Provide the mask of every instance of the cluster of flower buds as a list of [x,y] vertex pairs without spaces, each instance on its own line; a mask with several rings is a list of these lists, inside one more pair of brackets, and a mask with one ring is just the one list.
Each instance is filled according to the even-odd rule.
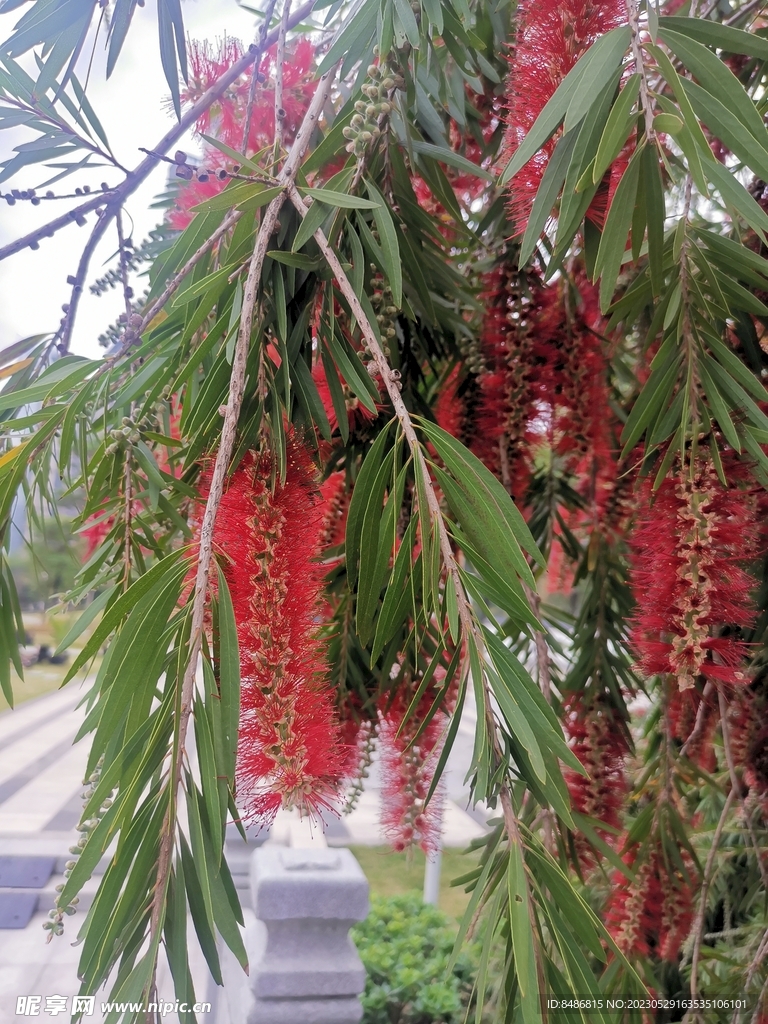
[[405,84],[403,77],[386,60],[381,63],[369,65],[367,69],[367,80],[360,89],[365,98],[355,102],[355,113],[352,117],[349,125],[343,129],[343,136],[348,139],[347,151],[358,157],[363,156],[369,143],[381,135],[382,123],[392,110],[391,98],[394,90],[403,88]]
[[103,181],[97,189],[86,184],[81,187],[76,187],[73,192],[57,195],[51,190],[47,190],[43,195],[39,195],[35,189],[22,190],[14,188],[7,193],[0,192],[0,199],[4,199],[9,206],[14,206],[17,201],[28,201],[35,207],[45,200],[49,200],[79,198],[90,195],[113,191],[107,183]]
[[[108,326],[103,333],[98,336],[98,341],[100,346],[108,349],[115,346],[123,346],[128,341],[134,342],[138,340],[143,318],[140,313],[135,312],[131,315],[130,322],[124,311],[118,316],[117,320]],[[146,290],[142,297],[136,300],[135,306],[139,308],[145,307],[148,292]],[[133,290],[129,289],[128,297],[133,299]],[[121,284],[121,280],[117,282]]]
[[[74,897],[64,905],[58,895],[54,907],[49,912],[48,920],[43,924],[43,929],[49,932],[48,941],[55,935],[60,937],[64,930],[64,918],[75,914],[80,898]],[[69,853],[78,858],[85,848],[90,835],[100,822],[102,817],[112,805],[112,797],[106,797],[92,817],[80,822],[77,829],[79,837],[76,843],[69,848]],[[96,790],[100,782],[104,759],[102,755],[93,771],[85,782],[82,798],[86,807]],[[69,879],[76,865],[76,860],[70,860],[65,863],[64,879]],[[56,893],[61,894],[65,887],[66,882],[56,885]]]
[[220,168],[213,170],[200,166],[194,166],[188,162],[187,154],[181,150],[177,150],[171,163],[175,165],[175,177],[189,181],[195,178],[201,182],[207,182],[212,176],[221,181],[225,181],[234,174],[238,174],[240,167],[236,164],[231,172],[225,168]]
[[[107,447],[104,453],[108,456],[114,455],[123,450],[139,443],[142,431],[150,430],[155,428],[158,415],[163,410],[171,392],[170,386],[166,385],[162,390],[159,401],[155,406],[151,407],[143,417],[137,421],[132,416],[123,416],[120,426],[110,430],[111,443]],[[149,391],[144,397],[151,397]]]
[[[398,308],[394,303],[391,289],[381,276],[377,275],[372,282],[373,290],[371,297],[372,304],[376,313],[376,320],[379,326],[385,349],[389,350],[390,344],[397,335],[395,323],[398,312]],[[374,236],[378,242],[378,234],[374,232]]]
[[[124,288],[123,276],[125,272],[133,272],[138,270],[140,264],[152,260],[155,254],[158,232],[151,232],[150,237],[137,248],[130,237],[124,240],[122,267],[110,267],[105,274],[90,285],[89,290],[93,295],[99,296],[116,287]],[[130,293],[129,298],[133,298],[133,290],[129,288]]]
[[357,762],[351,783],[346,793],[346,800],[341,813],[345,816],[353,812],[357,807],[365,786],[365,781],[369,776],[374,754],[376,749],[376,733],[375,724],[370,721],[362,721],[359,726],[355,747]]

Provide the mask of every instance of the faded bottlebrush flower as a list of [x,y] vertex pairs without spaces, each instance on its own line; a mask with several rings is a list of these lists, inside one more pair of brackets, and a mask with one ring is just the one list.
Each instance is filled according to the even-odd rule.
[[438,786],[428,805],[426,800],[438,762],[444,738],[444,715],[438,711],[417,739],[415,738],[436,696],[434,688],[429,686],[407,722],[405,717],[419,683],[415,679],[410,685],[403,679],[391,704],[385,703],[380,717],[378,730],[382,777],[382,828],[387,839],[396,851],[418,846],[428,854],[439,848],[440,827],[444,797],[442,785]]
[[607,403],[606,363],[597,329],[600,325],[592,286],[582,281],[577,295],[572,294],[564,282],[544,286],[536,276],[522,277],[501,264],[488,275],[482,297],[486,310],[481,333],[486,371],[480,377],[480,395],[474,451],[520,501],[525,494],[536,450],[545,444],[560,461],[564,470],[589,481],[601,505],[611,491],[604,483],[615,478],[610,421],[605,414]]
[[690,477],[687,471],[680,479],[666,479],[655,496],[646,486],[644,511],[640,515],[632,539],[634,554],[632,585],[637,605],[632,641],[638,654],[640,670],[648,676],[669,673],[677,677],[680,690],[692,688],[699,675],[733,684],[746,682],[741,668],[746,652],[745,645],[731,634],[735,628],[749,626],[754,616],[751,594],[755,581],[739,564],[754,557],[758,540],[754,506],[747,491],[723,486],[710,463],[701,463]]
[[[271,456],[248,453],[230,480],[220,505],[214,532],[214,550],[221,559],[235,610],[241,659],[242,697],[238,765],[238,801],[243,813],[268,822],[282,805],[315,814],[331,806],[337,797],[348,757],[340,740],[317,621],[322,601],[323,568],[314,560],[321,541],[322,511],[308,452],[294,439],[289,442],[286,482],[270,490]],[[204,497],[210,483],[205,477],[200,490]]]
[[[507,86],[506,149],[509,156],[516,150],[559,85],[581,57],[599,36],[621,24],[626,18],[625,5],[617,0],[522,0],[518,7],[517,37],[512,56]],[[522,233],[525,229],[534,199],[556,141],[552,140],[512,179],[509,193],[510,216],[516,233]]]
[[733,761],[741,770],[741,781],[747,789],[745,804],[746,813],[752,816],[756,814],[763,824],[768,826],[768,699],[764,691],[765,685],[764,680],[760,689],[740,688],[731,695],[728,712],[728,727]]
[[689,931],[693,914],[692,862],[687,850],[679,849],[679,858],[687,870],[683,873],[672,858],[663,856],[656,843],[653,851],[643,861],[637,862],[637,850],[630,851],[623,859],[635,872],[636,879],[633,883],[621,872],[615,871],[612,878],[612,889],[606,913],[606,926],[617,945],[626,956],[646,956],[653,955],[670,962],[676,961],[682,943]]
[[[625,801],[628,788],[625,772],[625,761],[628,751],[625,729],[615,708],[594,703],[583,707],[583,694],[575,693],[568,702],[564,726],[572,750],[589,774],[588,778],[572,770],[565,771],[565,779],[574,809],[579,813],[604,823],[609,829],[598,829],[599,834],[612,844],[615,834],[609,830],[621,828],[621,811]],[[595,866],[594,855],[586,842],[577,837],[577,851],[583,867]]]

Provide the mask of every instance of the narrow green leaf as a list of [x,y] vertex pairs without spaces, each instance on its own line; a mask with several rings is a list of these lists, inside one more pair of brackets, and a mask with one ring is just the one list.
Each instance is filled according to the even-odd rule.
[[629,116],[637,98],[640,85],[640,75],[636,73],[628,78],[611,110],[598,146],[593,169],[593,183],[597,184],[618,155],[627,139],[634,123],[634,118]]
[[308,187],[304,186],[300,191],[329,206],[346,209],[376,209],[379,203],[359,197],[323,188]]
[[[572,99],[581,87],[587,71],[593,67],[611,69],[605,80],[610,79],[621,61],[629,42],[630,34],[628,26],[610,31],[596,41],[565,77],[544,107],[530,130],[503,171],[500,181],[501,186],[508,183],[551,137],[563,121]],[[596,89],[590,96],[598,95]]]
[[384,459],[389,437],[389,428],[390,424],[381,431],[364,460],[356,481],[349,507],[347,519],[345,546],[347,572],[350,588],[354,587],[357,577],[358,564],[360,555],[360,541],[364,517],[367,509],[371,490],[378,477]]
[[599,247],[593,276],[601,278],[600,295],[600,303],[603,313],[608,309],[615,290],[627,241],[628,232],[631,224],[636,197],[641,155],[645,147],[641,144],[635,151],[614,195],[606,221]]
[[524,266],[528,261],[544,228],[562,188],[578,136],[578,129],[573,129],[558,140],[554,152],[548,161],[532,207],[520,249],[519,266]]
[[379,233],[381,253],[385,272],[392,292],[393,304],[399,308],[402,304],[402,267],[396,230],[392,216],[383,197],[377,188],[372,182],[367,180],[366,185],[369,194],[376,202],[373,216]]

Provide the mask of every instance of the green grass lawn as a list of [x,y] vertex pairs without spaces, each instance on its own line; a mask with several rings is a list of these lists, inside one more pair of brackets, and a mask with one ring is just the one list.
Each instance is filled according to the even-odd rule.
[[[25,668],[23,680],[19,679],[12,669],[11,677],[15,706],[53,691],[60,686],[68,667],[77,655],[84,642],[94,627],[92,624],[76,642],[78,646],[69,650],[67,664],[59,665],[52,665],[46,662]],[[52,652],[64,637],[77,616],[73,614],[64,615],[30,614],[24,613],[24,623],[32,642],[36,646],[47,644]],[[9,706],[3,694],[0,691],[0,712],[7,710]]]
[[[421,893],[423,889],[425,857],[420,850],[408,854],[392,852],[388,847],[374,847],[352,846],[351,850],[359,862],[370,884],[371,895],[388,896],[403,894],[414,891]],[[477,862],[476,854],[463,854],[461,850],[447,849],[443,850],[439,899],[439,908],[453,919],[461,919],[469,899],[469,894],[465,893],[463,887],[450,887],[451,880],[468,873]]]

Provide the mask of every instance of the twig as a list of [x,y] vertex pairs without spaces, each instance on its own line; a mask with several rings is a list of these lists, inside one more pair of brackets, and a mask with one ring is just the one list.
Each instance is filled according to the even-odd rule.
[[[81,254],[67,309],[59,329],[54,338],[57,348],[61,354],[66,354],[69,350],[75,320],[89,265],[94,252],[116,212],[119,207],[108,204],[102,210]],[[101,198],[99,204],[104,204]]]
[[258,35],[258,40],[253,47],[259,52],[259,60],[254,62],[252,70],[247,101],[241,150],[245,155],[247,151],[255,97],[255,93],[259,75],[259,64],[266,47],[265,43],[269,24],[272,18],[276,4],[276,0],[269,0]]
[[232,209],[219,226],[199,247],[168,283],[162,293],[147,309],[143,314],[141,325],[136,328],[135,335],[131,340],[142,333],[166,304],[169,299],[176,291],[184,279],[204,256],[229,229],[235,225],[242,215],[240,210]]
[[[754,957],[748,969],[744,985],[744,992],[747,993],[753,977],[768,952],[768,928],[764,933],[758,947]],[[756,1024],[759,1019],[760,1010],[768,987],[768,977],[765,982],[758,997],[755,1012],[751,1019],[751,1024]],[[738,1011],[735,1011],[733,1019],[734,1023],[738,1018]]]
[[115,167],[127,174],[129,170],[120,164],[111,152],[104,150],[99,146],[78,133],[65,121],[43,110],[37,104],[29,104],[4,94],[3,103],[25,112],[31,113],[40,120],[47,122],[61,130],[63,134],[68,135],[76,139],[81,147],[89,150],[92,154],[100,156]]
[[766,5],[766,0],[752,0],[738,10],[728,18],[721,23],[726,26],[733,25],[744,16],[763,9]]
[[283,106],[283,69],[285,58],[285,45],[287,30],[287,21],[290,14],[291,0],[284,0],[277,48],[275,73],[274,108],[275,132],[273,165],[277,164],[279,160],[283,142],[283,135],[286,112]]
[[678,752],[678,757],[684,757],[691,745],[695,744],[701,737],[706,726],[706,716],[708,708],[707,702],[714,689],[714,685],[710,679],[706,684],[702,693],[701,698],[693,728],[690,734]]
[[119,264],[125,304],[126,325],[129,322],[132,312],[131,294],[129,289],[128,270],[125,239],[124,235],[122,217],[122,209],[118,209],[116,213],[116,220],[119,248]]
[[[244,292],[240,326],[233,361],[227,402],[221,438],[215,461],[210,488],[201,526],[197,568],[192,605],[192,617],[187,662],[182,684],[180,707],[178,717],[178,738],[169,775],[170,797],[162,829],[155,887],[150,920],[150,937],[154,941],[161,925],[163,907],[171,864],[176,821],[176,799],[180,783],[195,680],[201,645],[213,545],[213,531],[235,442],[237,429],[246,383],[246,369],[254,312],[264,258],[286,195],[284,190],[267,207],[257,235]],[[297,173],[329,93],[336,68],[322,76],[278,180],[282,184],[290,184]]]
[[631,32],[631,45],[636,71],[640,77],[639,93],[640,97],[640,102],[644,115],[646,139],[650,143],[656,143],[656,134],[653,124],[653,105],[650,97],[640,39],[641,33],[639,22],[639,5],[638,0],[627,0],[628,20]]
[[[9,244],[0,248],[0,261],[53,234],[73,221],[91,212],[104,204],[105,199],[120,205],[137,189],[160,162],[161,155],[170,150],[197,121],[252,64],[261,58],[263,52],[277,41],[279,28],[265,35],[263,48],[253,47],[236,62],[206,91],[202,97],[185,112],[179,122],[163,136],[141,163],[136,166],[112,192],[95,196],[72,210]],[[306,18],[312,11],[315,0],[308,0],[290,16],[288,28],[292,28]]]
[[701,884],[699,904],[695,921],[692,930],[695,937],[692,955],[690,987],[692,1000],[697,1000],[699,995],[698,978],[698,970],[706,909],[706,903],[709,889],[712,879],[715,858],[728,814],[732,803],[737,794],[737,789],[732,785],[728,794],[712,840],[711,846],[707,859]]

